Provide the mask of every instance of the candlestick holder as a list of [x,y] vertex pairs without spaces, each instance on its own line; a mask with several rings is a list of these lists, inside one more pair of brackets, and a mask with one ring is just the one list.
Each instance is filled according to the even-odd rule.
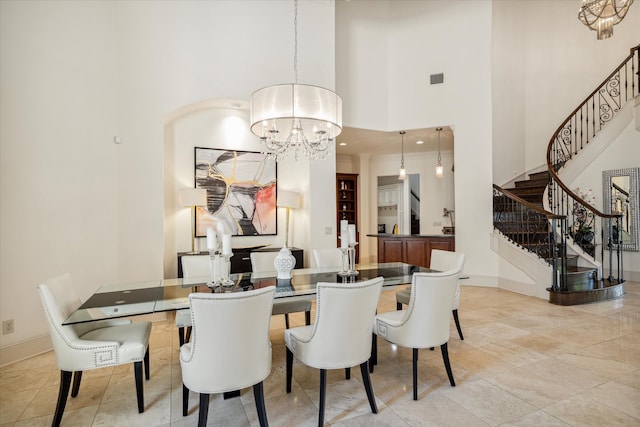
[[210,251],[210,274],[211,280],[207,284],[208,287],[214,288],[222,285],[221,277],[221,264],[220,266],[222,256],[219,251],[215,250]]
[[358,243],[356,242],[351,244],[346,248],[341,248],[342,254],[342,271],[338,272],[338,275],[342,277],[355,276],[359,274],[355,267],[355,247]]
[[224,287],[229,287],[234,286],[234,282],[230,278],[230,260],[233,254],[226,255],[222,255],[220,263],[221,263],[221,285]]

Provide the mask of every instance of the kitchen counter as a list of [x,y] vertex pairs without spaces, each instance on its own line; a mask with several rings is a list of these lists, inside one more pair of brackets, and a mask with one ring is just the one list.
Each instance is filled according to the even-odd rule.
[[430,267],[430,260],[431,250],[435,249],[451,251],[455,251],[455,235],[409,235],[387,234],[367,234],[368,237],[374,237],[378,239],[378,262],[402,262],[425,267]]

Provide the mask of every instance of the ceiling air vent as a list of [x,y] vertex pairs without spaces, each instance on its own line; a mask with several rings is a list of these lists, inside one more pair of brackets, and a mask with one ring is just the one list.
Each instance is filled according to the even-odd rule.
[[443,73],[437,73],[439,74],[434,74],[430,75],[430,83],[431,85],[444,83],[442,82],[444,81],[444,77]]

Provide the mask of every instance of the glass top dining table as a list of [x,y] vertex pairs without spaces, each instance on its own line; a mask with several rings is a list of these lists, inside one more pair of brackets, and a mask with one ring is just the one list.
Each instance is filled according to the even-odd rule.
[[383,287],[390,287],[411,283],[413,272],[432,272],[428,268],[395,262],[366,265],[357,268],[358,275],[345,277],[340,275],[337,268],[310,268],[293,270],[291,279],[277,279],[274,272],[258,274],[248,273],[231,274],[230,279],[233,284],[229,286],[214,286],[209,283],[210,277],[200,277],[153,280],[124,284],[102,285],[97,291],[62,323],[65,325],[184,309],[189,307],[188,295],[195,292],[239,292],[271,286],[276,286],[275,298],[314,299],[316,292],[316,285],[321,282],[340,283],[349,283],[368,280],[380,276],[384,278]]

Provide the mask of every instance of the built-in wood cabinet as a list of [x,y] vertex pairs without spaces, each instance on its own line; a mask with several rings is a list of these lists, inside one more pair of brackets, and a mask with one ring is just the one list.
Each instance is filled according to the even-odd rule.
[[[337,173],[336,178],[336,227],[338,239],[337,240],[337,247],[340,247],[340,220],[347,220],[349,224],[356,224],[356,239],[359,243],[358,207],[358,174],[353,174]],[[358,259],[359,249],[356,245],[356,262]]]
[[430,260],[431,250],[435,249],[451,251],[455,251],[455,241],[454,236],[408,236],[386,235],[369,235],[378,238],[378,262],[402,262],[414,265],[426,267],[430,267]]

